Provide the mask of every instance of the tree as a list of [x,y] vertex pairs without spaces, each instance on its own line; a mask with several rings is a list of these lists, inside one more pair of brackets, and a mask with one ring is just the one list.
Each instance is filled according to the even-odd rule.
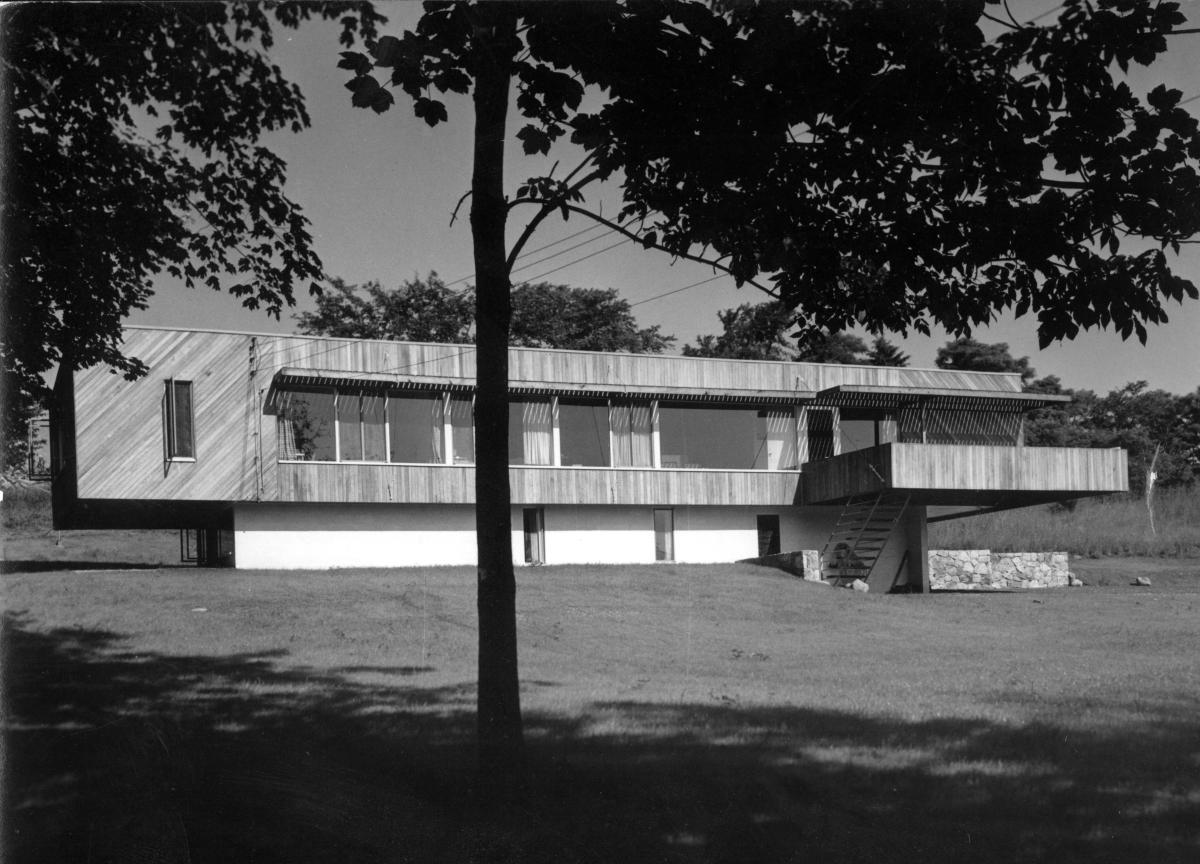
[[302,333],[357,338],[462,343],[473,341],[474,297],[471,291],[457,292],[447,287],[434,271],[424,279],[414,278],[406,280],[396,289],[386,290],[375,280],[359,288],[338,279],[332,280],[332,288],[316,299],[316,312],[303,312],[295,317]]
[[294,28],[310,18],[342,18],[342,44],[352,46],[357,35],[372,40],[381,19],[370,7],[333,3],[274,2],[270,3],[20,3],[3,9],[0,187],[4,198],[1,224],[4,339],[0,345],[6,426],[44,396],[43,374],[60,361],[78,369],[102,362],[132,378],[145,371],[142,362],[121,352],[121,323],[131,310],[145,308],[155,277],[168,273],[189,285],[228,290],[249,307],[276,315],[293,300],[294,286],[316,284],[323,274],[300,208],[285,195],[286,165],[257,142],[265,132],[308,126],[302,94],[267,57],[275,26]]
[[884,367],[908,367],[910,360],[910,356],[902,351],[895,345],[881,335],[873,340],[870,350],[867,355],[866,361],[868,365]]
[[865,364],[868,347],[862,339],[852,334],[843,332],[825,333],[809,331],[801,339],[796,359],[803,362],[849,364]]
[[[409,279],[390,292],[374,281],[359,288],[334,278],[333,288],[317,299],[317,310],[296,315],[302,333],[361,338],[464,343],[474,342],[475,295],[472,287],[457,292],[447,287],[433,272],[424,279]],[[623,351],[635,353],[662,353],[675,339],[661,334],[659,325],[639,329],[628,302],[617,295],[616,289],[591,289],[541,282],[516,286],[512,294],[513,306],[509,340],[512,345],[598,351]]]
[[[1036,314],[1042,342],[1075,335],[1082,326],[1114,327],[1127,337],[1165,319],[1164,301],[1198,297],[1195,286],[1172,272],[1165,253],[1200,230],[1200,135],[1178,92],[1159,86],[1142,101],[1112,71],[1152,62],[1183,18],[1176,3],[1138,4],[1068,0],[1051,26],[1011,25],[990,41],[978,27],[984,4],[863,0],[859,3],[722,5],[681,2],[570,5],[529,3],[430,5],[414,31],[379,39],[369,53],[343,53],[354,104],[383,113],[395,102],[389,84],[409,96],[415,115],[434,127],[449,116],[439,93],[469,93],[476,125],[470,195],[477,292],[477,517],[480,636],[479,726],[482,775],[490,780],[519,774],[521,746],[507,464],[507,340],[511,303],[508,273],[529,238],[551,214],[589,218],[650,248],[711,265],[776,296],[808,326],[837,333],[858,322],[874,330],[929,332],[931,320],[960,336],[1004,310]],[[527,155],[547,154],[567,137],[584,154],[574,169],[528,177],[507,197],[503,169],[511,87],[522,124],[515,134]],[[622,206],[612,220],[585,207],[585,190],[609,179],[620,184]],[[508,249],[504,238],[508,217],[518,207],[533,213]],[[1143,253],[1120,253],[1123,236],[1150,237],[1159,247]]]
[[969,371],[1008,372],[1020,374],[1023,384],[1034,378],[1036,371],[1029,366],[1029,357],[1013,358],[1007,343],[981,343],[968,336],[948,342],[944,347],[938,349],[935,359],[935,365],[939,368]]
[[717,314],[723,328],[722,334],[697,336],[696,345],[685,345],[681,352],[686,356],[765,360],[795,360],[797,347],[787,332],[794,326],[794,314],[782,304],[773,301],[759,304],[743,304],[734,309],[726,309]]

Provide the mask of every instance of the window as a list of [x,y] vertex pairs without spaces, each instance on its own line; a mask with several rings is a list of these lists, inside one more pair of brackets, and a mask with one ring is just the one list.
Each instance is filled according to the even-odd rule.
[[648,402],[619,403],[612,402],[609,412],[612,446],[612,466],[617,467],[651,467],[653,463],[652,442],[652,405]]
[[544,540],[544,508],[523,508],[524,554],[524,561],[529,564],[541,564],[545,563]]
[[655,539],[655,561],[674,561],[673,524],[673,509],[658,508],[653,510],[653,519]]
[[780,516],[772,514],[757,516],[758,556],[763,556],[779,554],[781,550],[780,535]]
[[758,410],[755,432],[755,453],[754,468],[770,470],[795,470],[798,466],[797,456],[795,419],[791,408],[779,410]]
[[473,399],[469,396],[451,396],[449,400],[449,408],[451,431],[451,450],[454,464],[474,464]]
[[660,436],[663,467],[729,469],[752,469],[756,467],[759,452],[766,449],[766,431],[760,431],[758,409],[702,408],[664,405],[660,407]]
[[512,401],[509,407],[509,465],[553,465],[552,412],[552,402],[548,399]]
[[607,403],[599,402],[567,401],[559,399],[559,412],[561,462],[562,466],[609,466],[609,428]]
[[341,461],[386,461],[384,413],[384,396],[338,391],[337,398],[338,440]]
[[305,388],[298,388],[284,392],[279,409],[277,424],[279,455],[280,460],[321,461],[336,461],[335,397],[333,389]]
[[806,408],[807,462],[814,462],[833,457],[834,451],[835,410]]
[[387,410],[391,461],[399,463],[439,464],[444,462],[444,400],[441,393],[427,393],[416,395],[392,393],[388,395]]
[[172,379],[165,381],[165,389],[163,401],[164,435],[164,448],[167,460],[194,460],[195,454],[192,382]]

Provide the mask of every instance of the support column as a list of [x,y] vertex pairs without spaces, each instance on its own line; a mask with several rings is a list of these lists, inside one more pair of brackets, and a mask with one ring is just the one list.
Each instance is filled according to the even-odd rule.
[[908,556],[907,562],[908,582],[912,590],[921,593],[928,593],[930,589],[928,557],[927,513],[925,505],[910,505],[905,517],[905,537]]

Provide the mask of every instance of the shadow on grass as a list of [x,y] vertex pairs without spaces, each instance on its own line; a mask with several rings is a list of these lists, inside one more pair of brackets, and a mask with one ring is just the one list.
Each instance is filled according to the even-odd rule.
[[[1194,861],[1200,846],[1194,815],[1199,793],[1195,704],[1162,705],[1156,721],[1103,734],[952,718],[914,722],[824,710],[626,702],[595,703],[583,716],[527,716],[532,789],[526,799],[485,810],[472,801],[474,686],[421,687],[422,668],[313,670],[288,666],[286,651],[206,657],[131,653],[117,633],[75,629],[39,632],[18,616],[8,616],[5,633],[8,795],[4,837],[9,862],[284,862],[367,861],[541,862],[1026,861]],[[355,679],[381,670],[397,676],[385,685]]]
[[12,574],[19,573],[37,573],[88,570],[104,571],[111,570],[142,570],[165,569],[196,569],[194,564],[171,564],[116,561],[81,560],[0,560],[0,573]]

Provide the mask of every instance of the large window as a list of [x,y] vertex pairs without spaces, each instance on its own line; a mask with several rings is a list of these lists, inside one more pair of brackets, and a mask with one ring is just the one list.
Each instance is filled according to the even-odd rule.
[[388,395],[387,410],[390,450],[390,461],[400,463],[440,464],[444,462],[444,399],[441,393],[427,393],[415,395],[393,393]]
[[192,382],[170,379],[165,382],[163,405],[164,429],[164,449],[167,460],[190,460],[195,458],[194,421],[192,390]]
[[473,400],[471,396],[452,396],[449,400],[451,435],[451,451],[453,464],[474,464]]
[[610,437],[607,404],[603,402],[568,401],[559,399],[559,419],[561,458],[561,466],[606,466],[610,465],[609,450]]
[[617,467],[651,467],[653,463],[653,450],[652,433],[653,423],[651,402],[618,403],[614,401],[611,405],[609,412],[611,434],[612,466]]
[[337,407],[339,456],[341,461],[369,461],[382,462],[387,460],[385,440],[385,399],[382,395],[347,392],[338,392],[336,401]]
[[331,389],[304,388],[290,390],[283,394],[277,421],[279,458],[285,460],[320,461],[336,461],[335,392]]
[[797,439],[795,417],[791,408],[776,410],[758,410],[755,429],[755,455],[754,468],[770,470],[794,470],[798,468]]
[[550,399],[516,400],[509,405],[509,465],[552,465],[554,461],[553,454],[553,427],[552,404]]
[[755,469],[759,452],[766,449],[765,437],[759,435],[759,413],[756,409],[718,408],[707,408],[663,405],[660,409],[661,466],[681,468]]

